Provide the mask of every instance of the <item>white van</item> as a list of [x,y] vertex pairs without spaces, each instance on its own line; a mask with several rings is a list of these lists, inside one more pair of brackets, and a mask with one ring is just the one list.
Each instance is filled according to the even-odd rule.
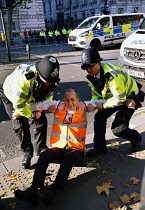
[[120,55],[118,59],[119,66],[123,68],[128,74],[138,79],[145,80],[145,19],[143,19],[140,25],[140,28],[129,36],[127,39],[125,39],[121,46],[120,51]]
[[144,13],[128,13],[124,14],[118,14],[102,15],[98,15],[86,18],[80,25],[69,34],[68,41],[68,45],[77,49],[77,48],[81,48],[83,49],[87,47],[88,46],[93,46],[100,50],[102,45],[118,44],[122,43],[123,40],[127,37],[133,32],[139,28],[139,25],[140,19],[144,17]]

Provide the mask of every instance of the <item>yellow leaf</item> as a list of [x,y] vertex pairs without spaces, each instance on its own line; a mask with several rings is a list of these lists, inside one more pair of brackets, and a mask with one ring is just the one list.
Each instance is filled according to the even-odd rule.
[[15,175],[10,175],[9,178],[9,180],[17,180],[19,177]]
[[99,195],[104,191],[109,198],[110,191],[109,190],[109,189],[114,188],[114,187],[109,184],[111,183],[106,183],[108,182],[102,184],[104,185],[101,186],[96,186],[96,189]]
[[121,206],[120,202],[115,201],[111,203],[110,202],[109,207],[113,210],[118,210],[122,207]]
[[133,183],[134,184],[139,184],[137,183],[141,181],[141,180],[134,178],[136,177],[131,177],[130,179]]
[[133,198],[134,199],[134,203],[140,201],[140,194],[139,194],[135,192],[133,193],[131,193],[130,198],[132,199]]
[[129,196],[125,194],[126,195],[121,196],[123,197],[120,196],[121,201],[124,203],[129,203],[130,201],[130,197]]
[[128,183],[122,183],[123,186],[128,187],[131,185]]
[[12,209],[16,208],[16,202],[12,203],[9,203],[9,205]]
[[96,162],[98,161],[96,160],[94,160],[90,162],[85,163],[87,164],[86,167],[96,167],[100,168],[100,164]]
[[10,191],[14,192],[15,191],[19,189],[17,188],[19,187],[15,186],[11,188],[10,187]]

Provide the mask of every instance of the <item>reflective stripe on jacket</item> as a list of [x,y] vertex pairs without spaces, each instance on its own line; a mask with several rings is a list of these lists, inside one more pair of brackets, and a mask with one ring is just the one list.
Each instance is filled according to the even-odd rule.
[[[32,112],[30,108],[30,104],[34,102],[35,102],[35,98],[33,96],[34,91],[37,89],[38,85],[37,79],[38,73],[36,69],[35,64],[30,65],[22,64],[21,64],[7,77],[3,85],[4,93],[7,98],[11,101],[15,110],[19,110],[18,111],[21,115],[26,117],[29,118],[32,114]],[[52,100],[52,98],[48,97],[46,99]]]
[[106,78],[106,81],[104,86],[100,93],[98,92],[97,91],[94,86],[89,79],[86,79],[89,84],[90,84],[92,91],[92,100],[97,100],[101,98],[106,99],[108,100],[103,104],[103,107],[104,109],[113,107],[117,106],[122,105],[125,100],[132,94],[130,93],[136,93],[138,90],[138,88],[135,80],[130,76],[122,69],[118,66],[112,64],[102,63],[101,63],[104,73],[104,75],[105,77],[108,72],[110,76],[110,78]]
[[78,105],[76,112],[73,114],[72,115],[72,120],[71,118],[69,123],[66,119],[65,120],[67,114],[66,107],[64,102],[60,102],[54,115],[54,120],[52,129],[52,133],[50,139],[50,145],[54,147],[62,148],[67,147],[73,149],[80,150],[84,150],[86,134],[87,123],[86,116],[86,106],[83,102],[79,102]]

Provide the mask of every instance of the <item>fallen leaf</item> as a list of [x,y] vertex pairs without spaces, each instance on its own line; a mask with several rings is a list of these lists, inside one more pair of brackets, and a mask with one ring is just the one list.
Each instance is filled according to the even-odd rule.
[[131,185],[128,183],[122,183],[123,186],[128,187]]
[[131,193],[130,198],[132,199],[133,198],[134,199],[134,203],[140,201],[140,194],[139,194],[135,192],[133,193]]
[[11,188],[10,187],[10,191],[14,192],[15,191],[19,189],[17,188],[19,187],[15,186]]
[[16,202],[12,203],[9,203],[9,205],[12,209],[16,208]]
[[88,162],[86,163],[86,167],[95,167],[100,168],[100,164],[96,162],[98,161],[96,160],[92,160],[94,161]]
[[129,203],[130,201],[130,197],[129,196],[125,194],[126,195],[121,196],[123,197],[120,196],[121,201],[124,203]]
[[131,177],[130,179],[133,183],[134,184],[139,184],[137,183],[141,181],[141,180],[134,178],[136,177]]
[[111,183],[106,183],[108,182],[102,184],[104,185],[101,186],[96,186],[96,189],[99,195],[104,191],[109,198],[110,191],[108,190],[114,188],[114,187],[109,184]]
[[10,175],[9,178],[9,180],[17,180],[19,177],[15,175]]
[[122,207],[121,206],[120,202],[115,201],[109,204],[110,209],[114,210],[118,210]]

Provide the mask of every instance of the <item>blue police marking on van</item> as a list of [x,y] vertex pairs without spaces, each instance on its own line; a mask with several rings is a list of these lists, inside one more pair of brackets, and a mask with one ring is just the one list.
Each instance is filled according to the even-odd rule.
[[145,41],[143,40],[134,40],[130,43],[133,44],[145,44]]
[[125,37],[125,33],[122,33],[118,34],[113,34],[105,36],[104,39],[112,39],[116,38]]

